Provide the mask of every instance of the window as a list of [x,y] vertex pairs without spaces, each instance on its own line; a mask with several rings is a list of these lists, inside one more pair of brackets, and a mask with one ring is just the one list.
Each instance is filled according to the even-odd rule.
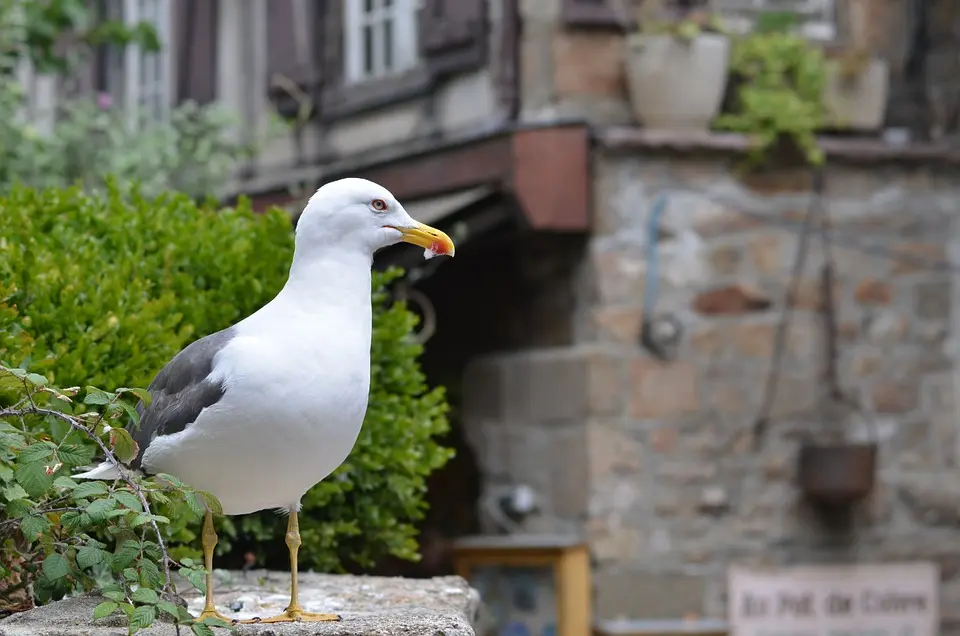
[[416,67],[418,63],[417,28],[417,0],[344,0],[345,62],[345,74],[347,83],[357,83],[403,73]]
[[821,40],[833,40],[836,32],[835,9],[835,0],[711,0],[711,9],[729,17],[732,28],[747,30],[752,17],[761,12],[795,12],[801,19],[803,33],[812,39]]
[[123,106],[131,109],[131,113],[157,120],[165,118],[172,104],[173,81],[171,76],[170,39],[172,13],[171,0],[111,0],[107,14],[110,19],[121,20],[129,26],[144,22],[151,24],[156,31],[161,44],[161,51],[143,51],[139,46],[130,45],[121,50],[113,46],[107,53],[106,66],[106,89],[116,98],[121,99]]

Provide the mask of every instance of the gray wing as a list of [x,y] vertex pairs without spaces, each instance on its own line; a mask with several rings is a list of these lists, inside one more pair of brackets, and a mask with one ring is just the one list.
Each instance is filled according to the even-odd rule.
[[139,424],[131,424],[129,429],[133,438],[139,446],[139,453],[131,463],[131,468],[140,469],[144,453],[154,439],[159,436],[175,434],[182,431],[195,420],[203,409],[216,403],[223,397],[225,390],[221,383],[209,379],[215,355],[235,336],[235,328],[231,327],[196,340],[179,352],[156,376],[147,389],[153,399],[146,408],[143,402],[138,403]]

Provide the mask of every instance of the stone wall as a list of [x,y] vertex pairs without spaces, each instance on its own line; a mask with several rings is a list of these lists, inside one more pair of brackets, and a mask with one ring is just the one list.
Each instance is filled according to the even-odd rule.
[[[567,281],[578,293],[574,338],[569,345],[486,358],[473,364],[464,380],[464,424],[488,485],[524,482],[534,486],[544,500],[541,513],[526,523],[531,531],[581,531],[590,541],[595,568],[595,618],[680,616],[689,612],[725,616],[725,569],[732,563],[767,564],[934,559],[944,573],[942,612],[953,634],[960,628],[960,490],[954,365],[955,279],[944,266],[955,245],[960,178],[926,168],[837,165],[828,170],[826,202],[834,225],[840,383],[862,409],[822,408],[824,349],[818,275],[824,256],[815,239],[794,300],[784,301],[809,196],[805,190],[782,191],[794,178],[745,185],[732,173],[729,157],[677,157],[649,149],[632,153],[598,152],[595,161],[595,232],[579,274]],[[829,532],[801,499],[794,482],[798,441],[832,432],[863,440],[874,432],[881,443],[877,489],[855,512],[851,533]],[[647,266],[647,219],[658,195],[668,195],[660,236],[660,291],[655,310],[676,315],[685,330],[675,358],[667,363],[654,358],[638,344]],[[786,309],[792,310],[780,381],[767,434],[755,449],[752,434],[770,368],[777,325]]]
[[[805,192],[759,192],[738,182],[723,159],[611,156],[597,157],[596,226],[588,268],[596,290],[578,337],[609,353],[628,389],[607,405],[609,412],[588,420],[588,437],[609,441],[592,448],[611,469],[591,484],[588,526],[598,560],[598,602],[600,613],[629,612],[631,600],[622,592],[633,578],[665,573],[684,582],[674,600],[688,609],[722,616],[725,567],[731,563],[778,564],[914,558],[936,558],[945,569],[945,613],[958,620],[960,547],[954,526],[960,499],[943,509],[957,489],[958,426],[955,407],[953,278],[944,267],[960,206],[957,177],[901,167],[831,167],[825,201],[834,225],[840,383],[862,409],[824,409],[824,335],[818,277],[825,256],[815,240],[795,298],[784,301],[809,197]],[[853,439],[868,439],[874,431],[882,443],[878,488],[856,515],[852,537],[827,533],[799,498],[793,479],[799,438],[823,439],[826,426]],[[658,310],[675,314],[686,333],[673,362],[655,361],[637,345],[646,267],[646,222],[655,198],[668,196],[660,247],[662,262]],[[789,309],[792,319],[769,431],[758,450],[753,448],[752,427],[761,406],[780,318]]]

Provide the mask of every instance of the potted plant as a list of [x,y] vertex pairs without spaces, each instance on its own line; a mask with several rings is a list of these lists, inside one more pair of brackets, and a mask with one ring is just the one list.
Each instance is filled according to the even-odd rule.
[[818,166],[823,160],[823,154],[817,143],[816,132],[822,128],[825,117],[823,98],[826,74],[824,53],[794,29],[780,22],[765,24],[759,21],[752,31],[735,43],[731,57],[734,90],[729,112],[720,115],[715,122],[718,128],[745,133],[752,137],[753,143],[748,159],[755,164],[786,144],[797,150],[807,163]]
[[637,12],[638,29],[626,37],[625,66],[629,98],[636,117],[643,126],[650,128],[689,131],[706,131],[719,111],[726,86],[731,43],[716,18],[708,12],[687,7],[678,15],[670,15],[663,0],[643,0]]
[[883,125],[889,89],[889,65],[884,61],[871,55],[862,48],[852,47],[830,57],[825,64],[826,76],[823,98],[826,111],[825,123],[832,128],[862,130],[877,130]]

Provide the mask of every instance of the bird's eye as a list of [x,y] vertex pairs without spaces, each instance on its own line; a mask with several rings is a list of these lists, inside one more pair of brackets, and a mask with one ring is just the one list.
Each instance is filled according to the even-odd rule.
[[387,208],[387,204],[384,200],[380,199],[375,199],[370,203],[374,209],[378,211],[385,211]]

